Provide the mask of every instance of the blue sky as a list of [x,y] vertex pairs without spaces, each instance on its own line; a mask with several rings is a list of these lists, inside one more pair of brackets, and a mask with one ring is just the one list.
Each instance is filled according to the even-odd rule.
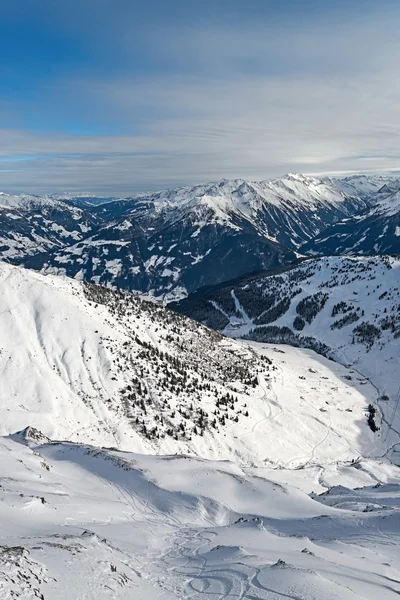
[[218,179],[223,177],[268,178],[290,171],[318,174],[399,170],[400,99],[399,50],[400,2],[360,0],[240,0],[68,0],[3,0],[0,4],[0,50],[2,55],[0,85],[0,190],[33,192],[78,191],[112,194],[122,194]]

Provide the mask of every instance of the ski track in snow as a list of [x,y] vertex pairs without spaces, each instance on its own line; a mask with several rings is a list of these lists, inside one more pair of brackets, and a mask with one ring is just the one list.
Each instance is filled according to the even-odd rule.
[[[66,591],[78,599],[129,598],[137,591],[144,600],[180,598],[186,600],[276,599],[286,597],[313,600],[330,600],[355,597],[391,599],[400,595],[400,564],[398,558],[400,539],[398,504],[400,500],[399,469],[386,463],[386,483],[382,482],[382,464],[360,463],[361,469],[369,469],[382,484],[359,488],[357,484],[364,471],[348,465],[346,478],[352,477],[354,489],[334,487],[322,497],[299,491],[299,477],[313,485],[314,477],[305,466],[301,471],[286,469],[237,473],[238,467],[233,463],[186,457],[154,457],[68,444],[40,443],[28,432],[1,440],[0,453],[6,458],[0,462],[0,520],[7,525],[0,542],[0,598],[13,598],[9,594],[16,584],[6,578],[2,557],[11,551],[6,548],[19,546],[26,549],[16,568],[22,577],[28,557],[44,574],[37,579],[37,595],[22,595],[27,598],[41,597],[64,600]],[[90,585],[84,593],[83,576]],[[363,507],[372,503],[375,507],[365,512]],[[279,476],[285,484],[273,483]],[[34,498],[39,496],[44,497],[44,504]]]
[[242,438],[250,435],[254,433],[258,427],[260,425],[271,417],[271,412],[272,414],[271,408],[269,402],[269,396],[272,392],[272,389],[266,387],[265,380],[262,375],[258,375],[258,382],[263,393],[259,400],[266,406],[268,410],[268,414],[264,417],[255,423],[250,431],[239,435],[238,438]]

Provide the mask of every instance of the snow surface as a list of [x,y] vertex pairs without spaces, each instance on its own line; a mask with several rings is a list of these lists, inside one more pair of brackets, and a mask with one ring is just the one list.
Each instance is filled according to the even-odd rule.
[[[390,397],[379,404],[385,421],[392,424],[391,430],[385,433],[395,444],[400,427],[400,414],[396,409],[400,381],[394,375],[400,367],[400,323],[399,304],[400,300],[399,283],[400,261],[394,257],[326,257],[326,258],[307,260],[300,265],[276,276],[256,277],[251,283],[237,284],[231,292],[235,299],[235,312],[229,316],[229,323],[223,331],[227,335],[236,338],[250,336],[257,340],[257,331],[262,332],[265,324],[288,328],[300,336],[300,345],[302,337],[310,337],[328,346],[330,357],[348,367],[361,378],[367,378],[377,390],[379,396]],[[303,330],[297,332],[293,325],[294,319],[299,316],[297,307],[301,301],[317,294],[326,294],[326,302],[309,323],[305,322]],[[275,295],[277,302],[287,298],[288,305],[278,318],[262,320],[268,314],[268,310],[262,311],[262,298],[271,293]],[[358,339],[354,329],[362,323],[373,324],[378,330],[378,336],[371,345]],[[340,327],[334,327],[348,313],[356,313],[355,321]],[[240,291],[250,293],[249,306],[243,307],[237,298]],[[257,293],[258,309],[251,319],[246,312],[252,308],[251,299]],[[344,311],[333,315],[334,308],[341,302],[345,303]],[[215,301],[209,300],[215,308],[219,308]]]
[[336,187],[346,194],[368,198],[372,197],[383,187],[388,184],[398,181],[398,177],[393,176],[375,175],[370,174],[366,175],[363,174],[359,175],[353,175],[346,177],[327,177],[322,180]]
[[[0,262],[0,544],[0,598],[68,600],[129,599],[291,599],[314,600],[394,598],[400,594],[400,494],[398,438],[373,432],[367,426],[366,407],[377,399],[378,391],[354,369],[336,363],[307,350],[226,339],[193,321],[130,296],[88,286],[75,280],[39,274]],[[127,389],[139,377],[146,411],[131,403]],[[172,409],[176,416],[168,422],[179,431],[182,422],[187,435],[168,436],[160,424],[160,414],[166,420]],[[202,435],[194,434],[199,408],[210,415]],[[134,419],[139,413],[149,431],[156,425],[161,436],[146,437]],[[183,361],[187,387],[179,388],[179,360]],[[236,398],[225,407],[215,403],[227,392]],[[171,388],[162,383],[173,372]],[[217,428],[210,422],[217,410]]]
[[[0,522],[0,597],[7,598],[66,600],[71,598],[85,600],[137,598],[141,600],[171,599],[269,599],[291,598],[313,600],[394,599],[400,593],[399,548],[399,468],[383,462],[363,462],[341,467],[343,485],[326,488],[315,471],[252,471],[230,462],[180,456],[147,456],[66,443],[51,443],[33,429],[0,439]],[[313,490],[303,491],[309,478]]]
[[[212,459],[228,459],[255,466],[267,464],[296,467],[306,464],[340,460],[349,461],[361,455],[382,456],[387,448],[382,438],[372,434],[367,425],[365,410],[369,403],[375,401],[378,392],[363,378],[352,378],[346,368],[312,352],[286,347],[284,355],[268,345],[246,344],[222,338],[214,340],[214,334],[188,319],[176,316],[181,329],[186,326],[182,339],[177,333],[175,322],[163,320],[164,310],[156,306],[148,313],[150,305],[132,298],[134,312],[126,314],[113,313],[109,307],[92,302],[84,295],[84,284],[70,279],[48,276],[0,263],[0,392],[2,400],[0,408],[0,433],[6,436],[31,424],[52,439],[79,441],[102,446],[108,445],[131,451],[164,453],[185,452]],[[171,364],[161,359],[153,364],[151,356],[144,354],[143,344],[170,355],[180,356],[182,344],[186,344],[185,367],[189,380],[209,382],[211,389],[199,392],[188,385],[186,390],[162,388],[160,382],[171,369]],[[256,381],[255,387],[233,380],[223,381],[229,371],[217,371],[224,363],[229,370],[234,363],[241,367],[248,364]],[[145,411],[133,404],[127,388],[136,377],[146,382]],[[209,420],[222,419],[223,424],[207,428],[202,436],[192,435],[197,407],[207,412]],[[188,432],[184,440],[164,435],[167,425],[162,428],[157,422],[161,414],[175,428],[183,421]],[[136,423],[136,418],[144,419],[148,431],[158,426],[162,437],[148,440]],[[216,404],[216,394],[233,394],[237,400],[224,407]],[[176,414],[172,420],[169,415],[174,409]]]

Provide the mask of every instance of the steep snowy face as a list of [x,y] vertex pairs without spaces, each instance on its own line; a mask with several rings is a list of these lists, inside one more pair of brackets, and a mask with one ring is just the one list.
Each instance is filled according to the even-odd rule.
[[400,210],[400,181],[396,180],[388,183],[381,187],[377,193],[371,196],[370,202],[372,206],[371,214],[378,216],[378,215],[385,216],[394,216],[399,214]]
[[[354,383],[348,369],[310,352],[287,348],[284,353],[276,353],[273,347],[259,347],[228,339],[198,323],[153,303],[145,302],[134,296],[63,278],[46,276],[2,263],[0,267],[0,396],[0,434],[9,434],[31,425],[53,439],[64,439],[148,453],[183,453],[218,459],[233,459],[247,465],[272,464],[291,467],[339,459],[350,460],[360,455],[380,456],[386,451],[386,442],[368,428],[366,407],[377,400],[375,389],[362,378]],[[334,430],[335,436],[326,435]]]
[[183,297],[189,292],[206,285],[218,283],[247,273],[290,263],[297,258],[296,249],[332,222],[365,209],[364,201],[346,195],[332,186],[314,178],[288,174],[285,178],[262,182],[235,180],[172,190],[107,203],[93,209],[93,214],[104,224],[86,238],[60,251],[24,262],[29,266],[126,289],[145,291],[168,301]]
[[[289,174],[283,178],[266,181],[224,180],[214,183],[187,188],[181,188],[133,198],[101,206],[97,212],[105,219],[127,217],[150,217],[156,220],[161,219],[164,224],[184,221],[194,213],[201,225],[207,223],[217,223],[236,228],[235,218],[249,221],[267,236],[282,243],[290,241],[292,246],[301,243],[301,238],[308,238],[321,226],[327,226],[322,221],[322,217],[331,222],[365,207],[365,203],[350,195],[342,192],[334,185],[314,178],[301,175]],[[298,227],[298,220],[303,221],[303,230],[293,231],[282,230],[281,223],[276,221],[280,213],[287,213],[287,222],[286,229]]]
[[31,256],[42,253],[51,252],[69,245],[86,236],[88,232],[97,222],[97,218],[71,203],[47,196],[11,195],[0,193],[0,255],[3,260],[22,262]]
[[[338,255],[344,254],[357,255],[380,254],[400,254],[400,183],[399,179],[380,177],[362,179],[364,197],[370,207],[362,213],[340,221],[329,227],[313,239],[301,246],[301,251],[307,254]],[[358,178],[351,178],[351,186],[359,184]],[[344,190],[351,190],[349,183],[345,182]],[[338,184],[341,188],[344,180],[339,180]]]
[[[204,292],[199,292],[179,303],[176,308],[182,312],[230,335],[260,341],[289,344],[311,348],[345,364],[351,364],[362,373],[370,377],[385,399],[381,404],[388,420],[392,418],[397,399],[399,381],[392,376],[400,367],[400,260],[388,257],[358,258],[330,257],[316,260],[307,260],[296,267],[276,274],[251,276]],[[396,428],[400,432],[400,412],[395,412]]]

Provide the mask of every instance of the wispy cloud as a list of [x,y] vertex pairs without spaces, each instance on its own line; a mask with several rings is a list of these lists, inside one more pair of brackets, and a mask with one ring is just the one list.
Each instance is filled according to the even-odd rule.
[[[13,120],[7,101],[8,122],[15,122],[22,114],[27,121],[34,112],[47,127],[6,128],[1,129],[0,157],[8,158],[7,171],[0,172],[0,188],[33,191],[65,189],[124,194],[140,190],[228,177],[264,178],[290,171],[313,173],[397,170],[400,166],[398,143],[400,132],[400,84],[397,74],[400,56],[397,32],[400,10],[354,13],[341,21],[312,20],[301,28],[280,21],[212,27],[202,24],[182,29],[158,24],[142,38],[148,57],[158,54],[162,67],[144,70],[116,69],[114,75],[85,68],[45,81],[34,98],[22,98],[12,106]],[[138,50],[126,33],[118,44],[126,65]],[[22,162],[19,157],[33,157]]]

